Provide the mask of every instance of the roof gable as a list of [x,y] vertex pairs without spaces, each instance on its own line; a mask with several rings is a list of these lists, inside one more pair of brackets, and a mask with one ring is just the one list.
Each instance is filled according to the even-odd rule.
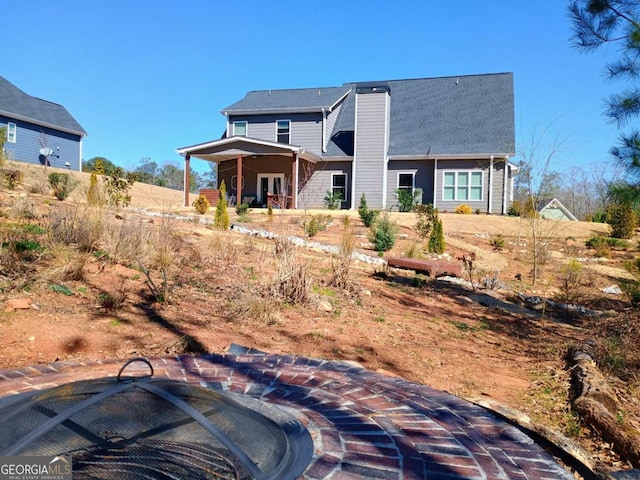
[[61,105],[28,95],[1,76],[0,77],[0,113],[10,117],[14,117],[28,122],[79,135],[85,136],[86,132],[64,107]]
[[223,114],[272,113],[289,113],[315,111],[331,110],[336,103],[349,92],[349,88],[341,87],[331,87],[296,89],[272,90],[251,91],[241,100],[222,110]]

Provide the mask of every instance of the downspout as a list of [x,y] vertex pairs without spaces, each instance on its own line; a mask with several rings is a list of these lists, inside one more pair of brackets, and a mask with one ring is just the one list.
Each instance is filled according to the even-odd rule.
[[507,192],[508,172],[509,164],[508,159],[509,159],[508,155],[506,156],[505,157],[505,164],[503,186],[503,196],[502,213],[504,216],[507,212],[506,206],[507,202]]
[[355,97],[354,118],[354,148],[352,164],[352,175],[351,202],[351,206],[350,210],[356,210],[355,204],[356,192],[357,161],[357,146],[358,124],[358,96],[356,93]]
[[79,166],[78,171],[82,171],[82,167],[83,147],[83,138],[81,135],[79,143]]
[[490,214],[492,213],[493,188],[494,166],[494,157],[492,154],[490,158],[489,179],[488,204],[488,208],[487,213]]
[[322,108],[322,152],[326,154],[326,112],[324,108]]
[[383,184],[382,186],[383,190],[382,205],[385,210],[387,206],[387,197],[388,175],[388,155],[389,133],[389,111],[390,97],[389,93],[386,93],[387,96],[385,100],[385,134],[383,152],[384,157],[383,162]]
[[433,207],[437,209],[437,168],[438,162],[437,158],[434,158],[434,162],[433,183]]

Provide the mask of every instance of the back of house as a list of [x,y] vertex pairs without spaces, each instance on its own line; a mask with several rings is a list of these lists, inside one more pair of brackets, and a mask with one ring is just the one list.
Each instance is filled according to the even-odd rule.
[[398,191],[405,190],[419,203],[432,203],[443,212],[464,204],[479,212],[505,214],[512,199],[512,178],[517,168],[510,160],[515,155],[515,133],[513,73],[347,83],[337,87],[250,91],[245,97],[222,110],[227,120],[227,127],[221,139],[177,149],[186,159],[197,158],[218,163],[220,180],[224,180],[231,198],[250,199],[258,206],[265,205],[271,196],[286,195],[289,204],[298,208],[318,208],[326,205],[327,198],[339,198],[341,208],[356,209],[363,194],[370,208],[398,210]]

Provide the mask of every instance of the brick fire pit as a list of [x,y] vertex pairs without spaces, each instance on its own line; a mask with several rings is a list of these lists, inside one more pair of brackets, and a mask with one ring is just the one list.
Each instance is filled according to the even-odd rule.
[[[417,479],[550,479],[574,479],[552,457],[520,431],[481,408],[458,398],[434,389],[370,371],[351,363],[264,354],[214,355],[152,358],[151,362],[158,376],[251,396],[281,407],[298,418],[311,432],[315,449],[313,459],[301,478],[343,480],[376,479],[410,480]],[[47,388],[75,381],[116,375],[123,359],[102,361],[64,362],[0,371],[0,397]]]

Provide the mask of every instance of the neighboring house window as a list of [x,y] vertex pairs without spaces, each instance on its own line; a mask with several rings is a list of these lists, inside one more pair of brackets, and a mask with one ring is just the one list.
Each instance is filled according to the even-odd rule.
[[464,201],[482,201],[482,185],[483,173],[474,171],[459,171],[457,172],[444,172],[443,191],[443,200]]
[[279,143],[290,144],[290,120],[277,120],[277,136],[276,141]]
[[8,143],[16,143],[16,124],[14,123],[8,123],[7,128],[7,139],[6,139]]
[[233,122],[233,135],[236,136],[247,136],[247,122],[245,121],[235,121],[237,122]]
[[413,194],[414,188],[414,180],[415,176],[414,173],[398,173],[398,189],[411,191]]
[[347,198],[347,178],[346,174],[332,174],[332,192],[335,196],[335,194],[340,194],[341,201],[345,201]]

